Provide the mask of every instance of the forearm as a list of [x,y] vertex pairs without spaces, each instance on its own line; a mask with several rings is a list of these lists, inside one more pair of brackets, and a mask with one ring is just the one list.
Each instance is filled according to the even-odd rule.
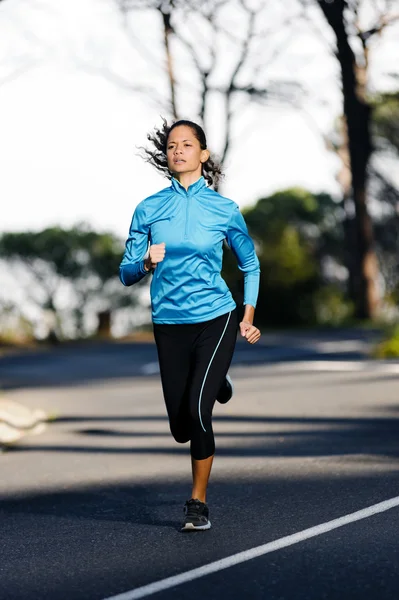
[[254,321],[255,309],[252,305],[248,304],[245,304],[244,312],[243,321],[249,322],[252,325]]
[[254,318],[255,308],[257,304],[259,290],[260,274],[260,270],[245,273],[244,278],[244,298],[245,314],[248,318],[244,319],[252,323]]

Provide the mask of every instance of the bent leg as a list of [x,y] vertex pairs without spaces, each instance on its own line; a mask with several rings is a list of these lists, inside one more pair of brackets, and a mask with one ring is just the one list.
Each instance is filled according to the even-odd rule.
[[154,324],[154,334],[158,355],[163,393],[169,420],[170,430],[175,440],[179,443],[185,443],[190,440],[191,432],[188,397],[188,392],[190,379],[191,361],[190,334],[190,330],[179,325],[166,325]]

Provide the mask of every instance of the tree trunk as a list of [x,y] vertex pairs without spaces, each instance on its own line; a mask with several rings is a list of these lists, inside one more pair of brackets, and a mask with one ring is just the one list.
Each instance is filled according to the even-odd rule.
[[355,224],[355,219],[352,208],[352,180],[350,160],[348,134],[346,122],[346,118],[342,117],[339,120],[339,136],[341,140],[337,149],[337,153],[341,161],[341,167],[339,172],[337,178],[342,190],[342,206],[344,210],[345,216],[343,225],[345,245],[345,264],[348,270],[348,293],[350,298],[353,299],[357,298],[356,277],[357,266],[353,254],[353,248],[356,247]]
[[54,296],[49,293],[47,301],[44,306],[44,322],[48,329],[46,340],[50,343],[55,345],[60,341],[59,336],[57,330],[57,311],[54,302]]
[[367,205],[367,194],[368,166],[372,150],[370,129],[371,109],[365,100],[357,95],[357,85],[356,72],[353,61],[349,62],[351,51],[347,39],[341,40],[339,52],[344,96],[344,112],[347,126],[352,180],[352,191],[356,217],[355,221],[356,239],[356,275],[355,279],[356,301],[356,316],[361,319],[375,318],[378,306],[378,292],[377,288],[378,264],[374,248],[373,226]]
[[111,311],[108,309],[97,313],[98,321],[97,331],[97,335],[104,338],[111,338]]
[[167,64],[167,73],[169,82],[170,94],[171,108],[173,117],[176,121],[178,117],[176,102],[176,89],[174,73],[173,66],[173,59],[170,47],[170,37],[173,32],[173,30],[170,19],[171,17],[170,13],[165,12],[164,13],[161,6],[160,11],[162,16],[163,24],[164,38],[164,42]]
[[356,235],[355,258],[356,270],[355,285],[356,295],[355,299],[356,311],[356,316],[361,319],[375,318],[378,307],[378,263],[374,248],[373,228],[367,205],[367,171],[372,149],[370,128],[371,108],[367,102],[365,95],[365,84],[367,73],[367,62],[365,54],[365,63],[362,68],[357,66],[355,57],[350,45],[345,27],[344,9],[347,3],[343,0],[337,0],[333,3],[327,3],[323,0],[319,0],[319,4],[329,24],[332,28],[336,36],[337,46],[337,58],[340,64],[344,102],[344,112],[347,129],[352,181],[352,196],[355,208],[355,223]]

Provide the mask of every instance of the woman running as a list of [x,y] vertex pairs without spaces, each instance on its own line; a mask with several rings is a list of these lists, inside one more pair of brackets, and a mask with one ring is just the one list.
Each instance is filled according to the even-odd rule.
[[152,320],[159,361],[162,386],[171,432],[178,443],[190,442],[193,483],[191,497],[185,504],[185,514],[182,530],[207,530],[211,526],[206,499],[207,487],[216,446],[212,428],[212,412],[215,400],[225,404],[232,397],[233,389],[228,373],[235,346],[238,324],[236,304],[227,285],[221,276],[223,244],[225,239],[236,256],[239,268],[244,274],[244,315],[239,327],[241,334],[252,345],[260,339],[260,332],[253,324],[259,285],[260,269],[253,243],[237,204],[210,189],[221,174],[220,167],[211,159],[203,129],[192,121],[180,120],[169,127],[166,122],[147,138],[155,145],[153,150],[145,149],[148,161],[171,180],[171,185],[139,203],[134,212],[120,270],[120,280],[128,287],[152,272],[151,291]]

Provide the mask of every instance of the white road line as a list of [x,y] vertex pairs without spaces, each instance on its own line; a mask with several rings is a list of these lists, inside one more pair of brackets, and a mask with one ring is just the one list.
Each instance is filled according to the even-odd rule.
[[[296,370],[306,372],[323,372],[327,371],[336,372],[365,372],[379,374],[399,374],[399,362],[382,362],[366,360],[356,361],[320,360],[313,360],[311,361],[298,361],[266,362],[257,366],[262,366],[267,369],[274,370],[289,371]],[[141,372],[146,375],[150,375],[159,373],[159,362],[150,362],[145,364],[141,368]],[[247,353],[243,352],[235,352],[235,358],[239,360],[247,357]],[[240,367],[243,366],[239,364],[232,367]]]
[[278,539],[274,541],[236,554],[178,575],[170,577],[130,591],[105,599],[106,600],[137,600],[205,576],[278,550],[295,544],[338,528],[399,506],[399,496],[363,509],[285,537]]
[[382,363],[367,361],[338,361],[334,360],[328,361],[318,360],[320,361],[302,361],[284,362],[272,364],[265,364],[269,368],[278,369],[283,371],[290,370],[296,370],[313,372],[316,371],[324,371],[341,372],[345,371],[350,372],[365,372],[379,374],[399,374],[399,363]]

